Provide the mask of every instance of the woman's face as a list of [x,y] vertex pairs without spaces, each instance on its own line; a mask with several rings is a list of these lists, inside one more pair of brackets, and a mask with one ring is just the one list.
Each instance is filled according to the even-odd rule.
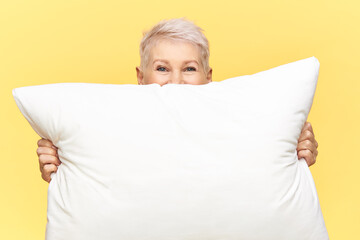
[[138,66],[136,67],[138,83],[140,85],[156,83],[162,86],[162,85],[170,83],[175,84],[190,84],[195,85],[206,84],[212,81],[212,69],[210,68],[209,72],[205,73],[200,60],[199,49],[189,42],[165,39],[161,39],[150,51],[149,61],[143,73]]

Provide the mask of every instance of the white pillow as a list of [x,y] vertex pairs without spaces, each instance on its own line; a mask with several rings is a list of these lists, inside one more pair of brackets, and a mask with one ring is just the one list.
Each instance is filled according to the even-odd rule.
[[236,77],[203,85],[173,84],[161,86],[155,83],[150,85],[77,83],[61,83],[22,87],[13,90],[13,95],[19,109],[39,136],[51,140],[58,148],[59,157],[62,162],[49,185],[46,236],[47,240],[234,240],[270,239],[279,240],[329,239],[327,233],[312,175],[304,159],[298,160],[296,149],[301,130],[306,120],[312,104],[318,78],[319,62],[314,56],[251,75]]

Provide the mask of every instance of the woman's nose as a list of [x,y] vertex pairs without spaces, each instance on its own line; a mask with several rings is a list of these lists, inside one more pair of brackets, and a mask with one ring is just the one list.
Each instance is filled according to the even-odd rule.
[[174,71],[171,76],[170,81],[169,79],[169,83],[178,84],[184,84],[184,80],[182,75],[181,72]]

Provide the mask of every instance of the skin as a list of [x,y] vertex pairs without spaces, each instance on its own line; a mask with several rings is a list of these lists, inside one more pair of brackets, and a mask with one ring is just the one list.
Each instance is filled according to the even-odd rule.
[[[204,72],[200,59],[199,49],[194,45],[188,42],[162,39],[150,50],[149,62],[142,72],[139,66],[136,69],[138,84],[141,85],[156,83],[162,86],[166,84],[188,84],[197,85],[210,83],[212,80],[212,69],[206,72]],[[50,174],[56,172],[61,162],[58,155],[56,146],[53,145],[51,141],[45,139],[41,139],[36,143],[38,144],[37,153],[39,160],[39,166],[42,178],[47,182],[51,181]],[[297,150],[298,159],[304,158],[310,168],[316,161],[318,144],[315,139],[313,130],[310,123],[306,122],[303,127],[298,141]]]
[[157,83],[161,85],[168,84],[188,84],[197,85],[210,83],[212,80],[212,69],[205,73],[201,64],[198,47],[188,42],[162,39],[151,49],[150,53],[149,62],[142,72],[139,67],[136,67],[137,77],[139,85]]

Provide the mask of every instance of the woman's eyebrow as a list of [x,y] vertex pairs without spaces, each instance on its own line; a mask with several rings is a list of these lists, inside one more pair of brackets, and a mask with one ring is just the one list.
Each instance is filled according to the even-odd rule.
[[[169,61],[164,59],[156,59],[152,62],[155,63],[157,61],[166,62],[164,63],[169,63]],[[199,63],[195,60],[188,60],[183,62],[186,64],[192,62],[193,62],[199,65]]]
[[200,64],[195,60],[190,60],[183,62],[186,64],[192,62],[196,63],[198,65]]
[[152,62],[155,63],[157,61],[166,62],[164,63],[168,63],[170,62],[164,59],[156,59]]

